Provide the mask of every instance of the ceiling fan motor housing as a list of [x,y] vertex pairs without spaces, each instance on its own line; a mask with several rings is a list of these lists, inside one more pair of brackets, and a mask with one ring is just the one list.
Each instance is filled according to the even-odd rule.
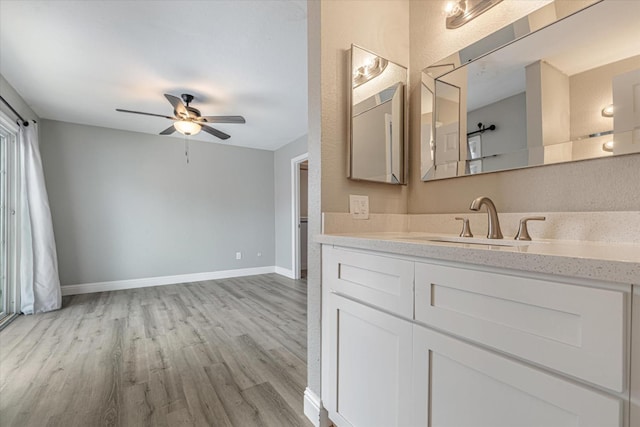
[[[189,114],[189,118],[196,119],[200,117],[201,115],[201,111],[193,107],[187,106],[185,106],[185,107]],[[177,111],[175,114],[177,115]]]
[[201,115],[201,111],[188,105],[194,100],[194,96],[190,94],[181,94],[181,97],[185,104],[184,107],[187,110],[188,116],[185,116],[183,111],[181,115],[181,113],[174,109],[174,116],[181,117],[187,119],[198,119]]

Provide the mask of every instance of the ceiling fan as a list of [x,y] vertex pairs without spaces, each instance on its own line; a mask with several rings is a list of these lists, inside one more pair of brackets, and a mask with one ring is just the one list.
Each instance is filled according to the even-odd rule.
[[231,136],[206,124],[213,123],[228,123],[241,124],[246,122],[243,116],[202,116],[199,110],[189,105],[193,100],[195,96],[188,94],[182,94],[181,99],[175,96],[168,94],[164,94],[165,98],[170,102],[174,109],[174,117],[158,114],[143,112],[121,109],[116,109],[116,111],[130,113],[160,117],[175,121],[172,125],[160,133],[160,135],[169,135],[177,131],[185,135],[196,135],[202,130],[223,140],[227,139]]

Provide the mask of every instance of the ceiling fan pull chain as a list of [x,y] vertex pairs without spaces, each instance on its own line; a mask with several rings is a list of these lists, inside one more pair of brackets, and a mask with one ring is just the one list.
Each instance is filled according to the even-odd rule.
[[185,149],[186,163],[189,164],[189,141],[187,137],[185,137]]

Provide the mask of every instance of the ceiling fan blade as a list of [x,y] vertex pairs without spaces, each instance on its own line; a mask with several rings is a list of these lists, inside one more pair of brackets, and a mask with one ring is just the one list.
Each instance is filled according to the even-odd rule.
[[172,124],[171,126],[161,132],[160,131],[160,135],[169,135],[173,134],[176,130],[174,126]]
[[237,124],[246,123],[244,117],[240,116],[201,116],[196,120],[200,122],[211,123],[232,123]]
[[175,120],[177,118],[164,115],[149,113],[136,111],[120,109],[116,109],[116,111],[121,112],[138,114],[151,116],[160,117],[166,118],[171,120]]
[[189,114],[183,103],[181,99],[175,96],[168,94],[164,94],[165,98],[170,102],[174,109],[174,110],[178,116],[183,117],[189,117]]
[[211,127],[204,125],[202,125],[202,130],[212,135],[224,140],[225,140],[231,137],[227,134]]

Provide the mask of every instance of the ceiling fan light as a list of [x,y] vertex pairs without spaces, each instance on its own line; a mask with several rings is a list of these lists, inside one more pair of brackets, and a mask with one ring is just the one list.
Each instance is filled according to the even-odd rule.
[[200,124],[190,121],[181,120],[174,122],[174,126],[177,131],[185,135],[195,135],[200,132],[202,128]]

